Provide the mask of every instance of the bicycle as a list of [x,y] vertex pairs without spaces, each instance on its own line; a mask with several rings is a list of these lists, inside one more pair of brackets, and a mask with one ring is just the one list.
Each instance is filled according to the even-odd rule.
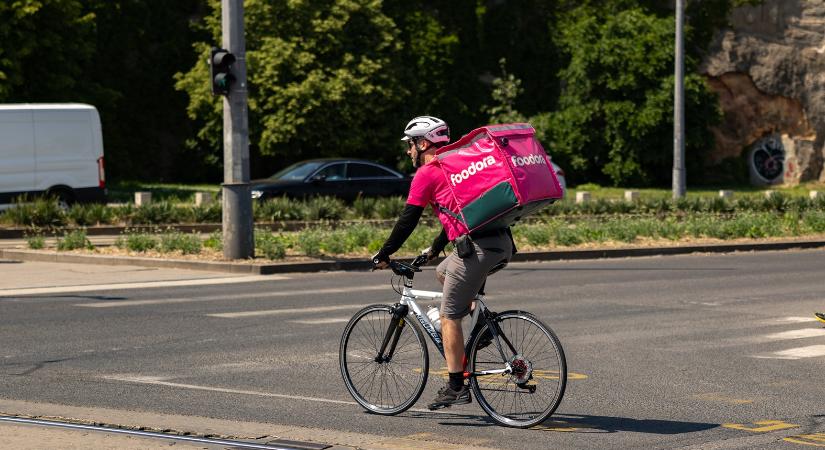
[[[496,313],[486,307],[483,295],[477,295],[471,316],[471,331],[465,344],[464,377],[469,380],[473,395],[487,415],[503,426],[526,428],[542,423],[556,410],[563,397],[567,380],[566,360],[560,341],[552,330],[529,312],[513,310]],[[390,267],[403,283],[403,290],[391,280],[392,287],[402,297],[396,304],[372,304],[357,312],[344,328],[339,350],[340,370],[348,391],[359,404],[370,412],[382,415],[395,415],[406,411],[418,400],[426,385],[429,371],[429,353],[422,328],[444,358],[444,352],[441,335],[416,301],[441,299],[443,293],[413,289],[414,274],[422,271],[419,266],[426,262],[426,257],[420,256],[410,263],[390,261]]]

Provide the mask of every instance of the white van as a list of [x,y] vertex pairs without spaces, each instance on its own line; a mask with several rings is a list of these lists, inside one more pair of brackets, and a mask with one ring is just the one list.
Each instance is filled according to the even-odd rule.
[[82,104],[0,104],[0,210],[22,195],[47,195],[57,197],[63,206],[78,202],[105,202],[106,191],[105,186],[104,159],[100,119],[97,111],[93,106]]

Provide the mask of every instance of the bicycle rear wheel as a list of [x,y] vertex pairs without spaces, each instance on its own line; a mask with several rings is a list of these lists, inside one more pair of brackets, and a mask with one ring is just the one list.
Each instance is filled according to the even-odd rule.
[[[498,423],[506,426],[524,428],[539,424],[552,414],[561,402],[566,387],[567,373],[566,361],[560,341],[551,329],[530,313],[519,311],[509,311],[497,315],[495,319],[499,329],[501,346],[513,371],[508,374],[477,375],[471,377],[470,382],[474,394],[478,402],[487,414]],[[492,335],[485,323],[474,338],[470,351],[469,359],[474,374],[487,370],[500,370],[506,367],[495,342],[489,342]],[[512,343],[512,350],[506,342]]]
[[368,410],[381,415],[395,415],[407,410],[417,401],[424,389],[428,375],[428,350],[423,334],[419,328],[403,319],[403,323],[396,328],[400,334],[395,350],[390,359],[381,359],[378,354],[384,338],[391,324],[393,305],[371,305],[356,313],[347,325],[342,336],[339,352],[340,370],[348,391],[359,404]]

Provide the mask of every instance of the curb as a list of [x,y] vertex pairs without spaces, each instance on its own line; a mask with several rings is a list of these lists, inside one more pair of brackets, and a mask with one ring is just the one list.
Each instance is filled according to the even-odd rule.
[[[87,255],[12,249],[0,249],[0,259],[27,261],[112,265],[130,265],[146,267],[183,269],[261,275],[302,272],[339,271],[366,271],[372,267],[371,262],[361,259],[346,259],[324,260],[290,263],[277,263],[221,262],[112,256],[108,255]],[[543,252],[518,253],[512,258],[512,262],[554,261],[677,255],[697,253],[723,253],[825,248],[825,241],[780,241],[774,242],[734,244],[715,244],[684,246],[579,250],[566,250]]]

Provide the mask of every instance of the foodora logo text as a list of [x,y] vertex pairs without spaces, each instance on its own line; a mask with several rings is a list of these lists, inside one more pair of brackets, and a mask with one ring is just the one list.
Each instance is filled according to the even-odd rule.
[[486,168],[491,165],[496,164],[496,159],[490,155],[483,158],[484,159],[468,164],[470,165],[459,173],[449,175],[453,186],[458,184]]

